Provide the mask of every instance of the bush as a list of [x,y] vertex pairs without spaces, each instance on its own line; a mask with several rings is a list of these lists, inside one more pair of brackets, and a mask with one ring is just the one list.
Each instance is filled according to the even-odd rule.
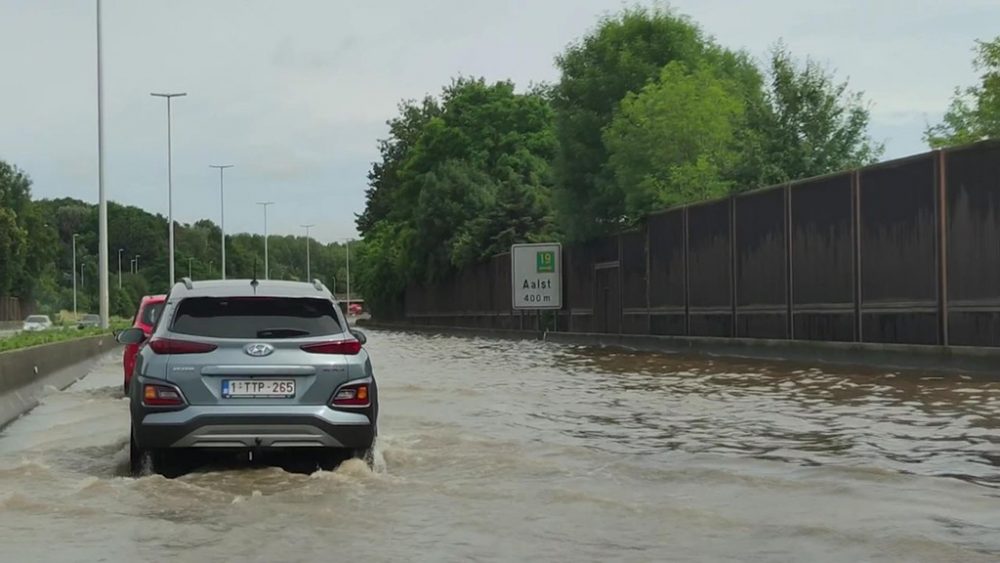
[[98,328],[79,329],[73,328],[53,329],[37,332],[22,332],[5,339],[0,339],[0,353],[52,343],[102,335],[112,336],[111,331]]

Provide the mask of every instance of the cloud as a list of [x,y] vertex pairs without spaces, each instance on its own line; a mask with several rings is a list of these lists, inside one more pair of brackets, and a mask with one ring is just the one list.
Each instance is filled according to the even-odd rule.
[[297,46],[293,38],[289,36],[283,37],[275,47],[271,57],[272,64],[279,69],[292,70],[317,71],[332,70],[343,64],[344,60],[358,43],[358,38],[352,34],[340,39],[329,49],[324,50],[314,49],[307,49]]

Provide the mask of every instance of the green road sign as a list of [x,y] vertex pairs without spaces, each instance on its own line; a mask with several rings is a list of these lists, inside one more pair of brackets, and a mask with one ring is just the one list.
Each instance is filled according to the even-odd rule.
[[537,273],[551,273],[555,272],[555,253],[552,251],[540,251],[536,253],[536,265]]

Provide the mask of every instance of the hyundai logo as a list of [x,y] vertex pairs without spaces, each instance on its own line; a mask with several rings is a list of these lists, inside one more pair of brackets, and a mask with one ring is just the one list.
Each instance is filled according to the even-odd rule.
[[254,343],[247,345],[244,349],[246,354],[256,357],[261,357],[270,355],[274,349],[272,345],[265,343]]

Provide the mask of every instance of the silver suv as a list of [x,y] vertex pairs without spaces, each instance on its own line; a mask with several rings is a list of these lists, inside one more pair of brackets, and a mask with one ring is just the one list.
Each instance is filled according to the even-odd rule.
[[314,467],[328,468],[353,455],[372,464],[372,448],[377,433],[378,393],[363,333],[349,327],[332,294],[318,281],[310,283],[262,280],[192,281],[185,279],[170,290],[162,313],[147,342],[142,329],[131,328],[118,334],[121,343],[141,343],[130,386],[131,416],[130,468],[134,475],[148,469],[166,475],[179,474],[193,453],[224,450],[253,458],[273,453],[313,454]]

